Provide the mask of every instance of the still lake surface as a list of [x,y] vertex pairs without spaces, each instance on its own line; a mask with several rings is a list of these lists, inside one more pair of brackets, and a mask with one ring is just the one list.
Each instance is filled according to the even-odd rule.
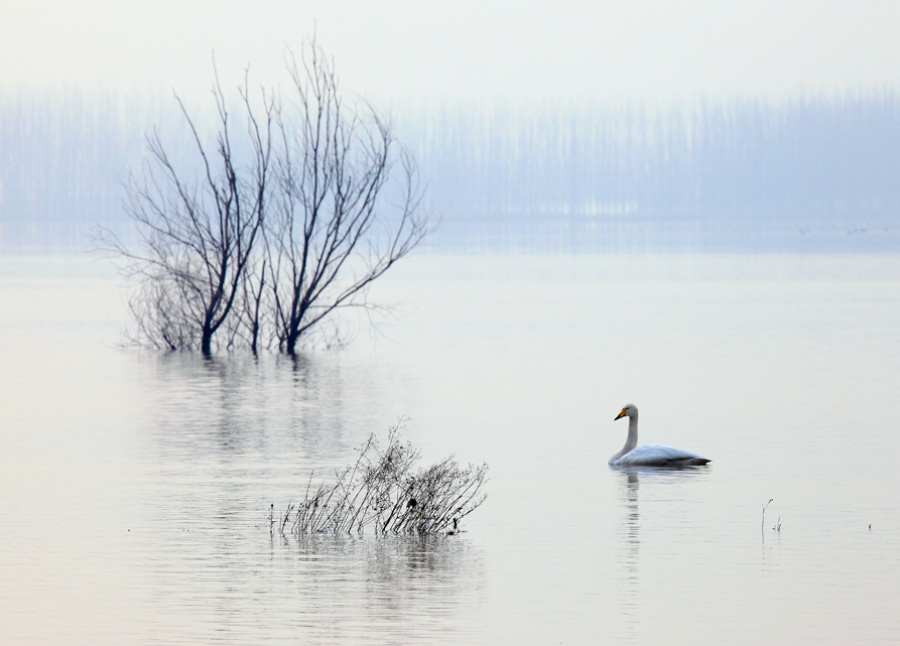
[[[192,356],[146,354],[118,347],[124,310],[122,289],[109,266],[77,255],[5,256],[0,265],[0,642],[79,644],[168,643],[480,643],[485,644],[898,642],[900,634],[900,256],[888,254],[421,254],[404,261],[373,290],[373,301],[396,304],[396,317],[358,331],[356,342],[343,351],[313,351],[296,360],[222,355],[209,363]],[[306,481],[349,463],[370,431],[382,433],[406,415],[405,435],[429,462],[454,453],[461,462],[489,462],[488,501],[465,521],[460,536],[370,538],[280,535],[265,524],[270,502],[280,509],[301,497]],[[626,423],[612,419],[630,401],[641,409],[641,442],[677,445],[714,459],[709,468],[663,472],[610,470],[605,461],[625,443]]]

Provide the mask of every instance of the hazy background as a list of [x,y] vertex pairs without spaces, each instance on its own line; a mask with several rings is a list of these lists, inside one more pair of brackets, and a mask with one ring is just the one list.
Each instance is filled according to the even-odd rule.
[[900,42],[900,6],[890,2],[625,3],[539,2],[446,3],[386,2],[300,2],[161,2],[141,6],[110,2],[0,2],[0,190],[0,245],[8,249],[86,246],[93,223],[122,226],[122,182],[142,158],[144,133],[157,127],[174,155],[191,155],[172,93],[180,95],[200,121],[209,113],[213,58],[226,90],[236,87],[250,64],[251,85],[283,85],[285,48],[302,49],[303,39],[312,35],[333,59],[343,88],[393,116],[398,137],[414,152],[428,186],[429,207],[445,221],[436,243],[445,247],[550,244],[557,248],[742,248],[770,250],[897,249],[900,200]]
[[896,63],[900,49],[896,36],[900,7],[891,1],[837,2],[561,2],[551,3],[522,1],[430,3],[399,1],[374,3],[290,1],[155,2],[145,3],[36,1],[24,4],[3,0],[0,27],[0,85],[4,90],[79,88],[148,92],[177,88],[182,93],[205,90],[209,83],[212,51],[223,71],[240,69],[249,62],[263,78],[276,74],[285,44],[297,45],[300,38],[315,31],[322,45],[333,54],[345,84],[374,101],[397,104],[443,102],[479,104],[507,99],[517,102],[580,103],[622,98],[657,101],[740,96],[783,98],[802,92],[836,92],[896,88],[900,75]]

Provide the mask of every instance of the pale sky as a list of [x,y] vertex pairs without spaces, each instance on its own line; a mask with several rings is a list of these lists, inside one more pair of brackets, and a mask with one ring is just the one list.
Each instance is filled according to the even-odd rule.
[[299,49],[302,38],[316,32],[320,44],[333,59],[344,87],[378,102],[400,106],[411,103],[482,103],[500,100],[527,103],[538,101],[592,102],[612,99],[677,100],[741,95],[783,97],[805,92],[838,93],[900,87],[900,1],[711,1],[535,2],[530,0],[433,2],[418,0],[371,2],[295,0],[170,0],[124,1],[0,0],[0,91],[28,88],[75,88],[150,92],[175,90],[184,95],[209,89],[213,51],[223,80],[236,82],[249,62],[257,80],[268,83],[281,74],[285,44]]

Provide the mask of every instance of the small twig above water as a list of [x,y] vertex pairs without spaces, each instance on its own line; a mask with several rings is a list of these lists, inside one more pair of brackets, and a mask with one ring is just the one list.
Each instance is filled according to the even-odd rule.
[[769,499],[767,503],[765,503],[762,507],[762,512],[761,531],[764,538],[765,515],[765,512],[770,503],[775,499]]

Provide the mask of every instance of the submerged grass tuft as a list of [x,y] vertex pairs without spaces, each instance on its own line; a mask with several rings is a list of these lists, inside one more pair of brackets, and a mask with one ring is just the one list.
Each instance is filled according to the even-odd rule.
[[487,464],[460,466],[452,456],[424,468],[416,467],[421,453],[400,439],[403,421],[389,429],[386,443],[382,446],[375,434],[370,435],[354,463],[336,472],[332,483],[321,482],[314,486],[312,473],[301,502],[288,505],[276,520],[273,505],[269,507],[269,528],[299,534],[324,533],[362,533],[368,529],[377,534],[418,534],[457,533],[460,520],[479,507],[487,499],[482,490],[487,478]]

